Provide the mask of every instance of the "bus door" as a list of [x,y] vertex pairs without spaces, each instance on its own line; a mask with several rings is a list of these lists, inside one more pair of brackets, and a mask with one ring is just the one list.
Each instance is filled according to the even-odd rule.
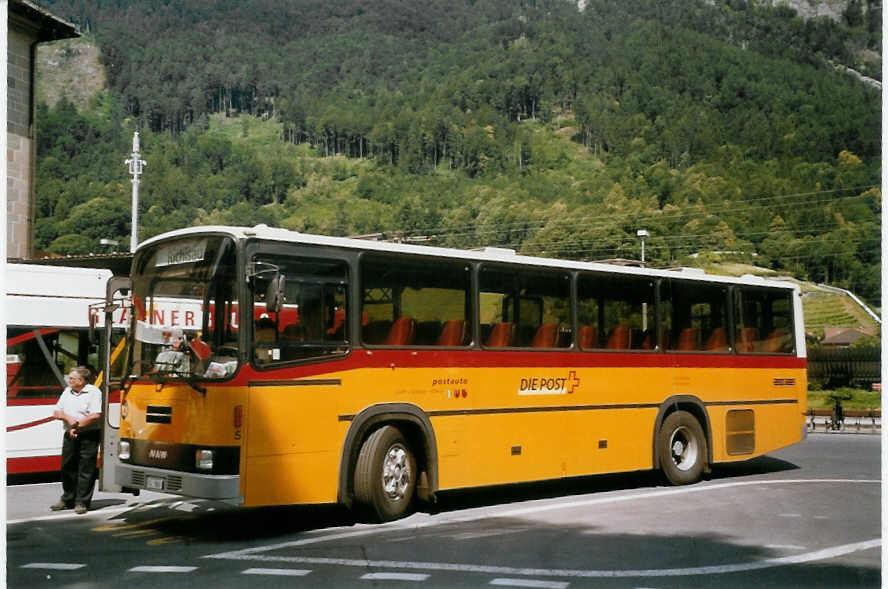
[[114,317],[120,317],[123,310],[123,317],[131,316],[131,281],[129,277],[113,277],[108,281],[104,309],[104,327],[101,331],[101,340],[102,376],[100,384],[103,402],[102,411],[103,419],[101,455],[102,455],[99,477],[99,491],[116,492],[127,491],[115,482],[115,468],[118,463],[117,452],[121,411],[125,411],[126,388],[120,388],[123,383],[123,369],[126,365],[125,337],[115,337]]

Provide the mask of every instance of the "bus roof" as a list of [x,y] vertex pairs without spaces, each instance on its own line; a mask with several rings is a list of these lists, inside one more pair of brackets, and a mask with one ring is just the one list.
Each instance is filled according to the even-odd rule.
[[708,274],[701,270],[692,268],[658,269],[615,265],[599,262],[588,262],[521,255],[509,249],[494,247],[472,250],[367,240],[361,239],[315,235],[270,227],[262,224],[254,227],[206,226],[179,229],[156,236],[141,243],[139,249],[149,246],[164,239],[211,234],[225,234],[237,239],[256,239],[355,250],[409,254],[477,261],[501,262],[562,269],[595,271],[615,274],[685,279],[690,280],[782,288],[799,290],[798,284],[788,281],[781,281],[748,275],[739,278]]
[[88,327],[88,308],[90,304],[104,302],[107,280],[112,277],[112,271],[105,269],[65,267],[8,263],[5,267],[5,281],[7,293],[5,304],[6,324],[15,326]]

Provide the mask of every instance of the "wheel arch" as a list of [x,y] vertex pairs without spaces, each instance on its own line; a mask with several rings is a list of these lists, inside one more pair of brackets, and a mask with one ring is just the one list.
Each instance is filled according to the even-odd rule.
[[712,446],[712,430],[708,413],[703,402],[698,397],[691,395],[675,395],[665,400],[660,406],[654,425],[652,433],[652,453],[654,469],[661,469],[657,445],[658,433],[663,422],[667,416],[676,411],[682,410],[692,414],[701,425],[706,441],[707,454],[705,467],[707,471],[712,462],[713,451]]
[[438,486],[437,443],[433,428],[427,415],[417,406],[404,403],[383,403],[369,406],[353,417],[345,437],[340,460],[338,491],[338,501],[350,508],[354,501],[354,470],[362,444],[373,431],[385,425],[392,425],[398,427],[407,439],[413,449],[418,467],[417,494],[420,494],[421,473],[425,473],[427,478],[427,490],[422,490],[422,499],[433,502]]

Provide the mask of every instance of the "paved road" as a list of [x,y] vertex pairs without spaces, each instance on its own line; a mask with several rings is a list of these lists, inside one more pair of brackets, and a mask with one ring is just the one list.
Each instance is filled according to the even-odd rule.
[[364,587],[601,587],[627,588],[730,587],[878,587],[880,583],[880,437],[814,434],[803,444],[746,463],[718,468],[707,481],[688,487],[662,487],[647,473],[444,494],[435,514],[419,513],[401,521],[375,526],[355,524],[337,507],[254,509],[233,509],[207,502],[189,502],[157,494],[135,498],[111,495],[97,497],[96,510],[82,517],[69,513],[48,515],[47,506],[58,497],[59,484],[8,487],[7,576],[9,587],[108,587],[248,586]]

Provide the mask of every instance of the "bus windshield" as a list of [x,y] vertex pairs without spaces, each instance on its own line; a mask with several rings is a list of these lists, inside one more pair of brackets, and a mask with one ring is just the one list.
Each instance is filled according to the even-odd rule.
[[204,236],[163,242],[140,252],[135,263],[132,277],[133,291],[133,320],[129,335],[131,347],[129,374],[137,377],[201,379],[218,379],[230,377],[237,369],[238,337],[236,263],[236,249],[233,240],[219,236]]

